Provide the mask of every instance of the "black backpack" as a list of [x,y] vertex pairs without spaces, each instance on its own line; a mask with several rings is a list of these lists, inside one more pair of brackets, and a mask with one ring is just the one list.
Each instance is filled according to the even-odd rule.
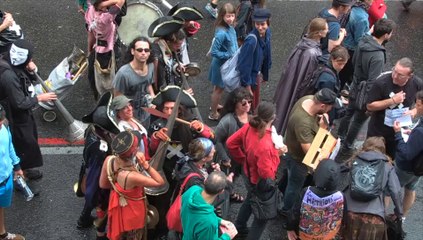
[[317,88],[316,88],[320,75],[325,72],[330,74],[336,78],[337,78],[336,74],[324,63],[320,61],[317,67],[310,76],[309,78],[301,82],[298,88],[297,93],[298,98],[300,98],[307,95],[312,95],[316,93]]
[[353,161],[351,171],[351,181],[350,188],[351,196],[354,200],[366,202],[374,199],[380,196],[384,189],[383,182],[385,167],[385,162],[388,160],[381,158],[376,159],[369,161],[361,158],[358,155]]
[[314,18],[322,18],[326,20],[328,24],[331,22],[339,22],[339,20],[335,17],[334,16],[324,17],[322,16],[325,9],[322,9],[318,14],[317,16],[309,20],[307,25],[304,28],[301,36],[300,39],[303,38],[307,34],[310,23]]

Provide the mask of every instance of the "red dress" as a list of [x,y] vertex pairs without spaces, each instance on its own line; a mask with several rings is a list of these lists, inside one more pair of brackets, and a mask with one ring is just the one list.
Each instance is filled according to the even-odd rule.
[[[126,198],[128,204],[124,207],[120,206],[119,201],[119,196],[117,192],[112,189],[110,195],[108,211],[108,231],[107,235],[110,240],[119,240],[122,233],[133,230],[140,229],[144,228],[145,224],[145,216],[146,212],[145,205],[145,199],[137,200],[133,200]],[[138,199],[144,197],[144,187],[136,187],[132,189],[124,190],[116,181],[115,186],[118,191],[132,199]]]

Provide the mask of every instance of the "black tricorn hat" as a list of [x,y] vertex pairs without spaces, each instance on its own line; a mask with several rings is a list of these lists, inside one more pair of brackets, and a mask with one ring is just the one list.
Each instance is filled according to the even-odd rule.
[[148,30],[148,33],[149,37],[163,37],[171,34],[176,32],[180,29],[181,29],[184,24],[184,19],[178,17],[170,16],[164,16],[159,18],[152,22]]
[[[160,91],[153,100],[152,103],[157,106],[161,106],[162,105],[166,102],[175,102],[179,92],[180,88],[180,87],[173,85],[169,85],[164,88],[160,90]],[[180,104],[186,107],[187,108],[193,108],[197,106],[196,100],[192,97],[193,96],[184,90],[182,92]]]
[[185,20],[186,21],[195,21],[203,19],[204,17],[201,11],[196,8],[191,4],[187,3],[179,3],[170,9],[167,15],[169,16],[173,16],[181,18]]
[[90,114],[86,115],[82,118],[82,122],[85,123],[89,123],[94,124],[112,133],[117,134],[120,132],[118,125],[115,120],[114,116],[114,112],[111,108],[111,104],[112,102],[113,96],[111,92],[105,92],[100,98],[95,108]]

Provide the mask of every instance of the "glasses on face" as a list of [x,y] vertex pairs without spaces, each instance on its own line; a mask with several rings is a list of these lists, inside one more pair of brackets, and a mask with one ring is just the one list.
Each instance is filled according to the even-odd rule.
[[248,100],[244,99],[241,101],[241,105],[244,106],[246,106],[248,103],[251,107],[252,101],[253,100]]
[[148,48],[137,48],[136,51],[140,53],[144,51],[145,53],[149,53],[150,51],[150,49]]
[[398,75],[396,76],[400,79],[405,79],[409,78],[409,75],[405,75],[401,74],[397,71],[396,70],[394,66],[392,69],[393,74]]

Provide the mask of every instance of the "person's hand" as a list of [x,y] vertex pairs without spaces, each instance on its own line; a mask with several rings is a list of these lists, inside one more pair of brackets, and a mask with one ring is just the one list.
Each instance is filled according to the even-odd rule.
[[20,169],[21,170],[14,171],[14,180],[16,180],[18,176],[22,176],[20,177],[24,178],[24,174],[22,170]]
[[167,128],[161,128],[161,129],[153,133],[153,137],[157,138],[155,139],[160,139],[162,141],[167,142],[165,141],[170,141],[170,139],[167,134],[168,130]]
[[32,72],[36,71],[37,67],[33,61],[32,60],[27,64],[26,69],[28,72]]
[[291,240],[297,240],[298,238],[298,236],[295,231],[287,231],[288,239]]
[[9,13],[5,13],[4,17],[3,18],[3,23],[1,25],[7,26],[5,27],[7,28],[13,25],[14,20],[11,14]]
[[278,151],[279,156],[281,156],[288,152],[288,149],[286,145],[283,145],[281,148],[277,149]]
[[220,164],[212,162],[211,165],[212,169],[215,171],[221,171]]
[[78,13],[83,14],[81,15],[85,15],[85,12],[82,6],[80,4],[78,7]]
[[393,128],[394,132],[400,132],[401,130],[401,126],[399,121],[394,121]]
[[53,92],[46,92],[48,93],[43,93],[36,96],[39,103],[40,102],[45,102],[57,100],[57,95]]
[[201,132],[204,128],[203,122],[202,124],[200,121],[196,120],[192,121],[190,124],[190,128],[198,132]]
[[232,239],[236,236],[238,232],[235,226],[232,222],[225,220],[222,219],[220,223],[220,228],[221,226],[222,233],[227,233],[230,237]]
[[397,93],[392,97],[392,99],[394,102],[394,104],[398,104],[403,103],[406,97],[406,93],[402,91],[401,91]]
[[409,110],[404,113],[404,115],[411,115],[411,118],[415,118],[417,114],[417,109],[415,108],[410,110]]
[[329,121],[329,117],[327,113],[323,113],[325,114],[320,115],[319,125],[321,128],[328,129],[329,125],[328,126]]
[[345,28],[342,28],[340,29],[339,38],[341,38],[341,35],[343,37],[347,36],[347,32]]
[[135,156],[139,165],[144,169],[148,169],[149,168],[149,164],[146,160],[144,153],[138,151]]
[[191,88],[187,89],[184,89],[187,93],[193,96],[194,94],[193,89]]
[[231,166],[231,159],[227,159],[226,161],[222,161],[222,165],[228,168],[232,167]]

